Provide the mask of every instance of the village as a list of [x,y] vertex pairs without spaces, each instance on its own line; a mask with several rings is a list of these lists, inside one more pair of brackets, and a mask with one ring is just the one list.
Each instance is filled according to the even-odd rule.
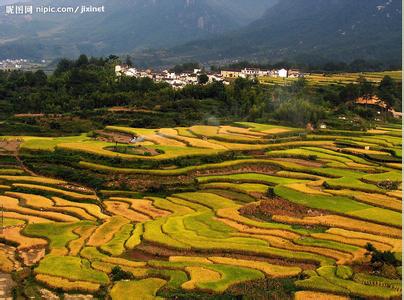
[[227,85],[233,80],[237,78],[249,78],[249,79],[261,77],[295,78],[299,78],[304,77],[304,74],[297,70],[288,70],[283,68],[278,70],[262,70],[258,68],[246,68],[239,70],[224,69],[220,71],[212,72],[207,72],[202,69],[195,69],[191,71],[179,73],[179,74],[172,71],[166,70],[160,72],[156,72],[150,69],[144,70],[140,70],[136,68],[125,65],[117,65],[115,68],[116,77],[124,76],[138,78],[149,78],[156,82],[166,82],[176,89],[182,89],[187,85],[206,84],[204,83],[221,82]]
[[26,59],[18,58],[20,59],[8,59],[0,60],[0,70],[3,71],[19,71],[17,70],[26,71],[31,71],[36,70],[45,66],[46,62],[45,60],[39,61],[41,62],[36,62]]
[[[116,76],[119,78],[124,76],[136,78],[149,78],[156,82],[163,82],[167,83],[175,89],[181,89],[188,85],[206,84],[216,82],[221,82],[226,85],[228,85],[233,81],[238,78],[252,79],[257,78],[277,78],[281,79],[304,78],[310,75],[294,69],[288,69],[262,70],[258,68],[245,68],[240,70],[234,69],[224,69],[214,72],[212,71],[208,72],[203,69],[197,68],[192,71],[186,71],[179,73],[167,70],[161,71],[154,71],[150,69],[144,70],[140,70],[136,68],[125,65],[116,65],[115,70]],[[391,113],[394,118],[401,119],[403,114],[391,108],[387,108],[387,104],[376,96],[369,98],[359,97],[354,102],[359,105],[376,107],[378,115],[387,109]],[[328,127],[324,124],[320,124],[320,129],[325,129]],[[338,117],[341,120],[346,120],[346,117],[342,115]],[[380,119],[376,117],[375,121],[380,121]]]

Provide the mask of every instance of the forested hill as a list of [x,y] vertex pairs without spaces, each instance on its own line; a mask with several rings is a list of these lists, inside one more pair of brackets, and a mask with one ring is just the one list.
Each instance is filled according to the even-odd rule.
[[386,74],[380,77],[380,81],[374,81],[375,73],[368,73],[374,80],[369,81],[358,73],[358,79],[345,84],[324,83],[317,85],[304,78],[284,82],[280,85],[239,78],[228,85],[218,82],[202,85],[190,85],[178,90],[163,82],[155,82],[149,78],[124,77],[118,80],[115,75],[114,67],[122,62],[113,57],[96,59],[81,55],[77,61],[61,60],[58,65],[54,74],[47,76],[43,71],[29,72],[0,72],[0,131],[4,135],[26,134],[24,135],[76,134],[109,125],[140,127],[168,127],[189,126],[195,124],[225,124],[240,120],[264,123],[272,122],[304,128],[309,122],[315,126],[326,121],[330,127],[342,129],[365,129],[370,127],[376,119],[384,118],[393,119],[388,113],[380,115],[380,108],[376,107],[356,105],[355,100],[359,97],[371,98],[375,94],[389,106],[401,112],[401,83]]
[[183,46],[174,48],[171,54],[176,55],[190,56],[200,60],[239,58],[261,60],[265,59],[274,60],[293,59],[307,62],[330,61],[351,61],[359,58],[363,59],[397,63],[401,61],[401,26],[402,4],[400,0],[283,0],[268,10],[263,17],[241,30],[222,35],[217,38],[193,42]]

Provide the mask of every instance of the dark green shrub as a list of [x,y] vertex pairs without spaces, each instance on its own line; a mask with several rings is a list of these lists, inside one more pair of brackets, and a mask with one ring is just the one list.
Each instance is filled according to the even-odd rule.
[[395,256],[393,252],[389,251],[380,251],[375,248],[371,243],[368,243],[365,248],[368,252],[366,254],[367,256],[371,256],[371,263],[377,268],[383,268],[384,265],[399,266],[401,265],[401,263]]
[[399,187],[399,182],[392,181],[388,180],[384,181],[382,181],[377,183],[377,186],[382,189],[387,190],[397,190]]
[[133,274],[129,272],[122,270],[120,266],[115,266],[112,270],[110,276],[111,274],[111,280],[114,282],[124,280],[133,280],[134,278]]
[[269,198],[274,198],[278,196],[276,194],[273,187],[269,187],[267,191],[266,196]]

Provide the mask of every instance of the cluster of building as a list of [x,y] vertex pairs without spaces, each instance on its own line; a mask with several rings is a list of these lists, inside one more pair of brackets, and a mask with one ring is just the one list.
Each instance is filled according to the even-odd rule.
[[19,70],[28,71],[36,69],[43,66],[46,62],[47,61],[43,61],[40,63],[33,62],[29,60],[25,59],[7,59],[3,60],[0,60],[0,70],[5,71],[12,71]]
[[283,68],[276,70],[262,70],[258,68],[245,68],[241,70],[222,70],[221,75],[226,78],[245,78],[268,77],[291,78],[298,78],[304,76],[300,71],[296,70],[288,70]]
[[118,77],[125,76],[139,78],[149,78],[157,82],[165,82],[176,88],[182,88],[187,85],[194,85],[200,83],[199,77],[206,74],[208,83],[217,82],[222,82],[227,85],[232,80],[239,78],[255,78],[267,76],[285,78],[296,78],[301,77],[304,75],[296,70],[288,70],[284,69],[276,70],[264,70],[252,68],[245,68],[241,70],[223,70],[216,72],[206,72],[201,69],[194,69],[193,71],[185,72],[179,74],[166,70],[158,72],[155,72],[149,69],[147,70],[139,70],[133,67],[122,65],[117,65],[115,68],[116,76]]
[[149,78],[157,82],[165,82],[169,84],[175,88],[182,88],[187,85],[195,85],[199,83],[199,78],[202,74],[206,74],[208,78],[208,82],[212,82],[216,81],[223,82],[223,77],[219,74],[213,74],[203,72],[201,69],[195,69],[189,72],[184,72],[179,74],[166,70],[159,72],[155,72],[149,69],[147,70],[139,70],[135,68],[117,65],[115,68],[116,75],[119,77],[124,76],[139,78]]

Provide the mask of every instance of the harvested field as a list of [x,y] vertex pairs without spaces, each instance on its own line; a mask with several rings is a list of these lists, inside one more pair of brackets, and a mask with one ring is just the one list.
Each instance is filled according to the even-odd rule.
[[295,300],[349,300],[349,298],[348,297],[330,294],[318,292],[308,291],[300,291],[295,293]]
[[138,212],[131,209],[130,208],[130,204],[116,201],[104,201],[105,207],[106,205],[106,210],[115,215],[118,215],[127,218],[132,221],[137,222],[144,222],[150,219],[147,215]]
[[199,284],[204,283],[214,282],[220,280],[221,276],[221,274],[215,271],[211,270],[201,267],[186,267],[185,270],[190,274],[191,280],[186,282],[182,284],[182,288],[186,290],[192,290],[198,288]]
[[78,291],[90,293],[93,293],[99,290],[100,284],[90,282],[80,281],[70,281],[70,280],[54,276],[52,276],[41,274],[39,274],[34,278],[38,281],[53,289],[60,289],[67,292],[72,292]]
[[124,225],[129,223],[129,220],[125,218],[119,216],[115,216],[110,219],[97,228],[94,232],[89,239],[87,243],[88,246],[97,246],[95,247],[101,246],[110,241],[113,237],[116,232]]
[[11,227],[9,228],[5,228],[0,236],[0,238],[10,242],[18,245],[18,249],[28,249],[40,247],[43,247],[47,245],[47,241],[44,239],[27,237],[27,236],[20,234],[23,229],[22,227]]

